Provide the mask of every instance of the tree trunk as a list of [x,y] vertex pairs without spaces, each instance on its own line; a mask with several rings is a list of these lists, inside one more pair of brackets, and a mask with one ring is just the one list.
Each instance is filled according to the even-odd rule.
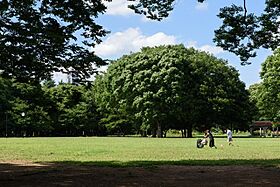
[[142,137],[146,137],[147,135],[147,130],[144,130],[140,132]]
[[181,130],[182,138],[186,138],[187,137],[186,134],[187,133],[186,128],[185,128]]
[[193,137],[192,134],[192,126],[189,126],[187,129],[187,138],[192,138]]
[[185,127],[183,131],[184,133],[184,138],[188,137],[187,136],[187,129]]
[[158,121],[157,124],[157,130],[156,135],[157,133],[157,138],[162,138],[162,132],[161,125]]

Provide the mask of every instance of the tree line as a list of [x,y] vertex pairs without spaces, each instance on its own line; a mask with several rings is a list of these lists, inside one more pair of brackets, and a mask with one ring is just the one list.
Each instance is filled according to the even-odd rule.
[[80,84],[60,83],[56,85],[53,80],[44,81],[39,84],[18,82],[13,79],[0,78],[1,100],[1,122],[0,126],[1,136],[93,136],[139,134],[143,136],[151,135],[164,138],[167,130],[172,129],[181,130],[184,137],[191,137],[194,129],[200,131],[213,127],[224,128],[228,127],[241,130],[247,130],[249,124],[258,111],[254,97],[250,97],[249,92],[245,89],[245,85],[239,78],[238,72],[225,61],[207,53],[198,51],[192,48],[187,50],[182,44],[172,46],[163,46],[151,48],[143,48],[140,52],[125,56],[115,61],[108,67],[108,71],[96,77],[94,81],[87,85]]
[[[90,48],[101,42],[102,37],[109,32],[96,22],[97,17],[107,11],[103,1],[99,0],[69,1],[61,1],[57,2],[48,0],[14,1],[2,0],[0,4],[1,27],[0,32],[0,98],[1,136],[67,136],[90,135],[123,134],[137,133],[144,135],[150,134],[154,136],[163,137],[167,129],[181,129],[184,135],[190,137],[193,129],[200,130],[214,126],[219,127],[229,126],[240,129],[246,129],[248,122],[253,119],[265,119],[279,122],[279,49],[262,66],[262,82],[249,88],[250,95],[238,77],[238,72],[224,61],[202,52],[198,52],[193,49],[186,49],[182,46],[173,46],[153,48],[144,48],[141,52],[123,57],[110,65],[108,72],[96,78],[92,86],[74,85],[63,83],[56,85],[50,80],[54,72],[73,74],[79,82],[83,82],[97,71],[96,67],[107,64],[106,60],[99,58]],[[279,0],[266,0],[264,12],[260,15],[247,12],[246,0],[242,6],[234,5],[222,8],[218,16],[223,22],[222,26],[216,30],[214,40],[218,46],[239,56],[242,64],[249,64],[248,59],[256,56],[255,50],[262,47],[274,50],[279,47]],[[142,14],[151,19],[160,20],[168,16],[175,6],[174,0],[154,1],[139,0],[134,4],[129,6],[135,13]],[[205,2],[205,0],[194,0],[198,2]]]
[[61,83],[56,86],[52,80],[45,81],[41,84],[32,84],[16,82],[2,78],[0,79],[1,95],[1,123],[0,127],[1,136],[50,136],[81,136],[85,135],[89,136],[98,135],[102,135],[105,133],[98,124],[99,114],[96,110],[96,106],[92,100],[90,90],[86,86],[80,85],[75,85],[67,83]]

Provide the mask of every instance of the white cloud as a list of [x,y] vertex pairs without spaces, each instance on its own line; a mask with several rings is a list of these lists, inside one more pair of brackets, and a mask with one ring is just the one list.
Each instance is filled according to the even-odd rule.
[[196,10],[203,11],[208,10],[208,3],[204,2],[205,3],[198,3],[197,1],[195,8]]
[[149,36],[144,35],[139,28],[130,28],[122,32],[119,32],[112,34],[102,43],[94,48],[95,53],[100,56],[104,58],[115,58],[128,53],[133,52],[139,51],[142,47],[148,46],[152,47],[154,46],[172,44],[176,44],[176,37],[172,35],[168,35],[162,32],[159,32]]
[[208,45],[204,45],[198,48],[200,49],[200,50],[208,52],[213,54],[216,55],[224,52],[222,48],[214,46]]
[[126,16],[130,15],[134,13],[134,11],[128,8],[128,5],[132,4],[134,2],[130,2],[126,0],[114,0],[111,2],[105,1],[103,0],[103,2],[107,8],[106,13],[106,14],[111,15],[115,15]]
[[[141,48],[147,46],[152,47],[160,45],[166,45],[170,44],[171,45],[180,43],[179,42],[175,35],[168,35],[162,32],[158,32],[152,35],[147,35],[143,34],[139,28],[129,28],[123,31],[110,34],[102,43],[98,45],[93,49],[97,55],[103,58],[114,59],[119,58],[120,56],[134,52],[140,51]],[[192,47],[199,50],[208,52],[216,55],[224,52],[222,48],[210,45],[206,45],[198,46],[197,41],[190,41],[185,44],[186,47]]]
[[208,52],[214,55],[217,55],[224,52],[224,50],[222,48],[210,45],[197,46],[197,42],[195,41],[188,41],[190,42],[186,42],[188,43],[184,45],[188,48],[191,47],[192,47],[199,50]]

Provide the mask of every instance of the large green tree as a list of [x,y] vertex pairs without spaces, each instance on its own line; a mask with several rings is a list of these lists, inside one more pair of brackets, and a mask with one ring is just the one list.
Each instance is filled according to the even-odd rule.
[[229,66],[223,61],[203,52],[199,52],[193,49],[187,49],[182,45],[174,46],[163,46],[152,48],[143,48],[141,52],[123,57],[110,65],[106,74],[97,78],[95,82],[96,98],[97,102],[102,110],[106,110],[107,116],[112,115],[118,115],[119,117],[128,121],[133,120],[131,123],[137,123],[141,130],[150,130],[160,138],[163,131],[170,128],[183,130],[187,130],[189,138],[194,127],[200,127],[209,128],[215,124],[226,125],[240,122],[244,125],[247,119],[245,113],[248,106],[248,95],[245,90],[245,85],[239,80],[237,71]]
[[95,19],[99,14],[104,12],[106,8],[100,0],[66,1],[42,0],[2,0],[0,3],[0,68],[2,76],[7,77],[14,78],[22,82],[34,81],[38,82],[51,77],[52,73],[60,71],[72,74],[81,79],[88,78],[95,70],[92,64],[100,65],[105,63],[91,51],[89,47],[94,47],[95,44],[101,42],[100,37],[104,36],[107,32],[101,26],[95,23]]
[[163,47],[164,46],[156,48],[146,48],[142,49],[142,52],[127,56],[122,58],[110,66],[107,73],[103,76],[103,80],[97,80],[94,87],[103,87],[97,90],[100,94],[98,98],[98,103],[102,103],[101,107],[106,108],[108,112],[123,116],[127,119],[131,118],[134,123],[138,123],[143,131],[152,130],[154,135],[157,133],[157,136],[161,137],[162,130],[164,130],[168,124],[165,123],[175,111],[182,113],[179,109],[179,106],[176,110],[176,105],[180,106],[183,99],[184,91],[181,86],[185,82],[186,89],[191,85],[187,85],[189,73],[185,74],[183,73],[189,71],[187,70],[188,66],[183,62],[187,59],[184,54],[185,50],[182,46],[173,46]]
[[232,67],[227,65],[227,62],[205,53],[198,53],[192,58],[191,65],[193,70],[192,71],[196,85],[195,94],[194,98],[196,103],[195,106],[196,122],[195,126],[199,131],[216,125],[221,128],[229,127],[234,128],[243,129],[247,127],[247,122],[251,120],[251,116],[249,114],[250,110],[249,93],[245,89],[245,84],[240,81],[238,71]]

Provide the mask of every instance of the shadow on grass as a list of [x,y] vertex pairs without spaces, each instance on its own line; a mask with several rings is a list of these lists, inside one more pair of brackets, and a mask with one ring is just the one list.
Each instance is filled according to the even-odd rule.
[[189,160],[167,161],[129,161],[125,162],[117,161],[64,161],[52,162],[54,163],[61,164],[78,165],[89,166],[110,167],[150,167],[164,165],[172,165],[193,166],[228,166],[235,165],[242,166],[240,165],[253,166],[278,167],[280,167],[280,159],[247,159],[241,160],[225,159],[223,160]]
[[[0,186],[163,186],[185,186],[186,182],[191,186],[206,186],[210,184],[213,186],[227,186],[231,184],[228,180],[228,175],[234,178],[235,184],[242,184],[242,186],[247,186],[255,183],[262,186],[276,186],[279,184],[276,176],[279,176],[280,170],[280,159],[266,159],[254,160],[247,159],[245,160],[191,160],[169,161],[132,161],[128,162],[110,161],[90,161],[86,162],[78,161],[61,161],[44,163],[40,162],[36,164],[32,163],[20,163],[18,162],[0,163]],[[238,166],[257,166],[256,168],[248,167],[235,168],[231,167],[227,168],[217,168],[213,167],[214,171],[208,168],[195,167],[173,168],[168,167],[164,169],[156,167],[161,165],[186,166],[227,166],[231,165]],[[250,180],[248,180],[248,174],[250,174]],[[228,172],[232,172],[230,175]],[[267,168],[263,167],[270,166]]]

